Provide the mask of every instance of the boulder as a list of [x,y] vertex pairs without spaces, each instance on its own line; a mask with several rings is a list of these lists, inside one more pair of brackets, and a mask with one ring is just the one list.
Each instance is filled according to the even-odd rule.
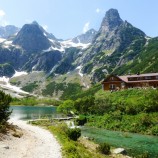
[[20,130],[16,130],[12,132],[12,135],[15,137],[21,138],[23,134],[24,133]]
[[119,154],[126,155],[127,153],[127,151],[123,148],[117,148],[113,150],[113,154]]

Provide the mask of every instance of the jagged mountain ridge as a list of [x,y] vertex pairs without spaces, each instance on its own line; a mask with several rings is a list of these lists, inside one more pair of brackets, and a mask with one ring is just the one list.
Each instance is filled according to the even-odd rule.
[[85,44],[92,43],[93,39],[97,33],[97,31],[93,29],[88,30],[86,33],[85,33],[78,36],[72,39],[73,42],[76,43],[84,43]]
[[136,28],[126,21],[123,21],[120,17],[118,11],[115,9],[109,9],[111,10],[107,11],[100,28],[93,41],[91,46],[85,51],[82,57],[81,62],[80,64],[83,65],[83,72],[86,73],[91,74],[92,77],[94,81],[97,81],[102,79],[103,77],[103,73],[108,74],[113,72],[117,67],[122,65],[130,60],[133,60],[141,48],[138,48],[137,52],[135,51],[134,51],[130,53],[128,51],[128,47],[130,51],[130,49],[134,45],[139,45],[141,47],[145,44],[146,40],[146,36],[144,32]]
[[[50,73],[54,66],[58,67],[58,64],[60,68],[62,64],[59,64],[59,61],[63,58],[64,58],[68,51],[66,50],[72,47],[79,47],[80,50],[85,45],[81,43],[77,44],[76,44],[71,41],[72,42],[66,41],[66,42],[58,40],[53,34],[47,32],[35,21],[30,24],[25,24],[17,34],[18,35],[12,36],[7,39],[2,40],[0,44],[0,64],[10,64],[11,67],[16,70],[21,71],[29,71],[27,72],[36,71],[43,71],[47,73]],[[9,73],[5,73],[6,68],[4,68],[0,75],[2,76],[6,76],[10,77],[14,73],[7,74]],[[88,38],[90,38],[90,35],[88,35]],[[63,71],[66,72],[66,70]],[[85,38],[86,40],[86,35]],[[14,71],[9,71],[12,72]]]
[[[33,71],[44,71],[46,76],[50,75],[51,80],[55,80],[56,75],[59,82],[67,81],[70,82],[75,82],[80,80],[81,85],[84,87],[89,87],[90,82],[97,82],[103,79],[107,74],[114,73],[119,75],[123,74],[140,72],[145,72],[158,71],[157,60],[157,38],[153,39],[148,39],[145,33],[128,22],[121,19],[117,9],[110,9],[105,15],[101,24],[99,31],[91,30],[84,34],[66,41],[58,40],[54,35],[47,32],[36,22],[24,25],[17,35],[5,41],[0,43],[0,61],[1,67],[0,74],[1,76],[5,75],[9,77],[13,75],[14,71],[13,70],[32,72]],[[71,73],[71,78],[75,74],[73,79],[68,79],[70,75]],[[7,71],[4,70],[6,66]],[[87,45],[88,42],[92,43]],[[60,81],[60,75],[62,79]],[[86,78],[86,84],[85,81],[85,76]],[[8,65],[3,65],[7,63]]]
[[8,25],[6,26],[2,27],[4,26],[0,26],[0,38],[5,38],[6,39],[11,36],[19,32],[20,28],[17,27],[13,25]]

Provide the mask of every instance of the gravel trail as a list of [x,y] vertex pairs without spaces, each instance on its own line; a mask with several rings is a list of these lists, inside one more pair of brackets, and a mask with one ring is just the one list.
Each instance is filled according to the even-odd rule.
[[0,158],[62,158],[61,153],[61,147],[53,135],[48,131],[42,128],[35,126],[30,125],[28,124],[24,121],[14,120],[10,120],[13,124],[18,126],[18,127],[22,129],[23,135],[21,138],[17,138],[12,136],[11,135],[6,137],[7,138],[1,141],[0,142]]

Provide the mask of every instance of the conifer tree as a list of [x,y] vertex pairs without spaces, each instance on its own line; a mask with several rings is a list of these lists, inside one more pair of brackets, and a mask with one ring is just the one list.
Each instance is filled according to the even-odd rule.
[[6,124],[7,120],[8,120],[11,113],[10,109],[9,108],[9,104],[11,101],[11,96],[6,94],[2,91],[0,91],[0,124]]

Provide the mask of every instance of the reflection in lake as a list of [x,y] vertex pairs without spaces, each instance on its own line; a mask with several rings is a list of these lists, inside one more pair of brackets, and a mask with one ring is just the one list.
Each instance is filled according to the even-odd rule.
[[52,117],[53,113],[55,116],[56,112],[56,107],[50,107],[44,106],[46,107],[36,106],[11,106],[10,108],[12,111],[12,113],[10,117],[11,118],[23,120],[34,119],[38,119],[48,117]]

